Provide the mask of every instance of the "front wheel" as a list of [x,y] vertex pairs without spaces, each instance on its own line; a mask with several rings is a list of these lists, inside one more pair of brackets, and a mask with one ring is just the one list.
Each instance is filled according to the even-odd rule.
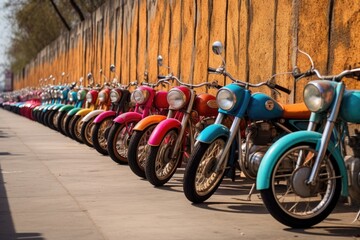
[[92,136],[92,140],[94,148],[100,153],[104,155],[108,155],[107,146],[107,137],[110,129],[113,123],[114,116],[113,116],[105,118],[103,121],[94,124],[94,126]]
[[217,171],[216,168],[220,158],[224,152],[225,142],[223,138],[218,138],[210,144],[199,142],[191,155],[184,174],[183,190],[185,195],[188,200],[194,203],[200,203],[205,201],[212,196],[219,186],[222,181],[226,167],[227,163],[226,159]]
[[74,115],[71,120],[70,125],[70,137],[80,143],[84,143],[83,142],[81,138],[81,130],[83,122],[82,120],[83,116],[79,115]]
[[108,153],[112,160],[120,164],[127,164],[128,162],[127,158],[128,154],[128,150],[129,142],[133,129],[133,128],[137,122],[129,122],[121,124],[116,122],[115,122],[111,128],[109,132],[109,135],[107,140],[108,148]]
[[[268,169],[271,171],[270,184],[269,188],[261,191],[261,196],[266,207],[272,216],[284,225],[295,228],[307,228],[319,223],[325,219],[332,211],[335,207],[339,198],[341,189],[341,178],[338,166],[334,159],[327,153],[321,163],[317,179],[317,183],[314,185],[306,184],[318,154],[313,145],[299,145],[289,149],[277,160],[273,169]],[[296,167],[298,161],[302,164]]]
[[131,170],[138,176],[142,178],[146,178],[145,171],[145,160],[149,153],[149,149],[150,147],[147,143],[149,139],[151,134],[155,128],[156,124],[153,124],[148,127],[142,131],[134,131],[131,138],[129,143],[128,156],[128,163]]
[[180,159],[182,155],[181,152],[177,154],[175,158],[172,158],[173,149],[175,145],[178,140],[178,134],[175,130],[171,130],[166,133],[159,146],[150,146],[150,154],[146,160],[145,167],[145,174],[147,179],[152,185],[157,186],[161,186],[168,182],[171,178],[175,172],[179,164]]
[[93,117],[86,122],[83,122],[81,129],[81,138],[83,142],[84,143],[90,147],[93,147],[92,136],[92,131],[95,123],[93,122],[95,118],[96,117]]

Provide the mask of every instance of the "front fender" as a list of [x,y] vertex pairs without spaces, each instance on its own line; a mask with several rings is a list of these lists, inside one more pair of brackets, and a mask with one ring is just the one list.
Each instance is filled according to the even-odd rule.
[[76,115],[80,115],[82,117],[86,116],[86,115],[92,111],[93,111],[93,109],[87,108],[83,109],[82,109],[77,112]]
[[61,104],[56,104],[52,106],[51,109],[52,110],[56,110],[54,111],[59,110],[63,107],[67,105]]
[[67,114],[67,115],[72,116],[74,115],[81,110],[83,109],[79,107],[80,108],[74,108],[70,110]]
[[172,118],[168,118],[158,124],[153,131],[148,141],[148,144],[152,146],[159,146],[166,133],[170,130],[176,128],[179,132],[181,128],[181,122],[176,119]]
[[75,107],[72,105],[65,105],[63,106],[59,109],[60,112],[65,111],[63,112],[68,112]]
[[224,137],[227,139],[229,138],[230,132],[228,128],[221,124],[213,124],[208,126],[202,131],[200,133],[196,139],[197,141],[209,144],[213,142],[216,139],[220,137]]
[[[307,131],[296,131],[298,132],[291,133],[281,138],[272,145],[268,150],[264,156],[261,162],[258,172],[256,182],[257,190],[262,190],[270,188],[270,182],[271,174],[276,163],[279,158],[287,151],[291,148],[301,143],[309,143],[316,144],[317,148],[320,144],[322,134],[317,132]],[[339,150],[335,147],[334,143],[330,141],[329,143],[328,150],[331,153],[339,167],[340,173],[342,177],[342,196],[348,196],[347,174],[346,167],[343,159]]]
[[122,124],[126,122],[138,122],[142,119],[142,115],[140,113],[134,112],[127,112],[117,116],[114,120],[114,122],[116,122],[120,124]]
[[142,131],[146,129],[147,127],[151,125],[156,124],[166,119],[166,116],[162,115],[151,115],[146,117],[137,123],[133,130]]
[[107,110],[109,111],[105,111],[101,113],[94,119],[94,123],[99,123],[101,122],[106,118],[113,116],[114,117],[116,116],[116,112],[112,110]]
[[93,118],[97,116],[101,113],[105,111],[103,110],[94,110],[90,112],[82,119],[82,122],[87,122],[91,120]]

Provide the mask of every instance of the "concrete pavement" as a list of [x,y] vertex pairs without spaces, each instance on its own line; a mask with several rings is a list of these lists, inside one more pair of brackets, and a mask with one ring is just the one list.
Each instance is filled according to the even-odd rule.
[[155,188],[146,181],[135,176],[127,166],[116,165],[109,157],[98,154],[95,150],[74,141],[38,123],[4,110],[0,110],[0,239],[84,239],[88,240],[97,239],[237,239],[360,239],[360,222],[351,224],[358,208],[346,206],[340,203],[334,212],[325,221],[311,229],[303,230],[292,230],[278,223],[267,212],[257,194],[252,195],[252,201],[246,201],[246,195],[252,185],[243,179],[232,182],[226,179],[216,194],[205,203],[196,206],[189,203],[182,192],[182,178],[183,168],[179,170],[170,182],[162,188]]

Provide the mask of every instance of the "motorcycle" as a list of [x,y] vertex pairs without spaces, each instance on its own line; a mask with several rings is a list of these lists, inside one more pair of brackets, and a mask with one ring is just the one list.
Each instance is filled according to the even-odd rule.
[[[109,131],[111,127],[116,116],[117,116],[130,110],[130,98],[131,94],[128,88],[131,86],[136,86],[138,82],[131,82],[127,85],[123,85],[119,84],[115,78],[112,84],[116,87],[111,90],[110,95],[111,105],[110,110],[102,112],[95,118],[93,122],[94,124],[92,132],[92,137],[93,147],[100,153],[104,155],[108,155],[107,146],[107,139]],[[112,66],[112,71],[115,71],[115,66]]]
[[[192,152],[194,143],[194,136],[200,132],[204,127],[212,123],[217,113],[217,106],[213,95],[205,93],[201,94],[197,94],[195,89],[200,87],[217,88],[218,86],[217,82],[207,82],[195,85],[195,84],[184,83],[170,73],[165,79],[174,79],[180,86],[173,87],[168,93],[167,97],[167,101],[169,105],[169,110],[177,113],[171,114],[157,125],[152,132],[147,143],[149,146],[146,150],[145,156],[147,155],[144,166],[145,174],[148,181],[155,186],[161,186],[168,182],[181,164],[188,156]],[[159,58],[158,65],[162,66],[162,58]]]
[[[346,143],[346,138],[350,139],[350,146],[358,148],[359,134],[350,137],[348,123],[360,123],[360,112],[354,109],[358,109],[360,90],[347,90],[342,78],[346,77],[360,79],[360,68],[344,71],[337,75],[329,76],[323,76],[315,69],[311,57],[307,55],[312,63],[309,71],[302,74],[306,76],[315,74],[319,79],[308,83],[304,89],[304,100],[307,107],[311,112],[310,120],[307,130],[289,134],[281,138],[271,146],[264,156],[259,168],[256,186],[266,207],[272,216],[281,223],[293,228],[308,228],[323,221],[334,209],[340,196],[347,197],[349,193],[352,200],[359,201],[360,197],[360,158],[358,150],[354,152],[353,156],[347,154]],[[315,130],[317,126],[324,126],[322,131]],[[360,211],[356,218],[359,219]]]
[[135,104],[134,110],[121,114],[114,119],[112,127],[110,128],[107,140],[108,152],[112,160],[120,164],[128,164],[128,150],[129,140],[133,132],[133,128],[139,121],[147,116],[154,114],[167,115],[168,107],[166,100],[167,92],[162,90],[158,91],[154,88],[168,82],[165,80],[160,80],[153,84],[143,82],[131,95],[131,99]]
[[[209,68],[209,73],[220,74],[231,79],[232,83],[220,89],[217,93],[216,100],[219,107],[215,123],[205,128],[197,137],[194,151],[190,155],[185,171],[183,181],[183,188],[186,198],[193,203],[200,203],[210,198],[220,185],[224,176],[228,175],[234,179],[234,174],[237,167],[247,179],[255,180],[258,168],[263,156],[273,142],[282,135],[307,128],[309,113],[304,103],[283,105],[279,103],[271,97],[261,92],[252,93],[250,87],[256,88],[265,86],[274,91],[278,90],[288,94],[290,90],[274,83],[275,77],[281,74],[275,74],[267,81],[254,84],[238,80],[226,71],[226,64],[221,55],[223,47],[220,41],[215,41],[212,46],[213,52],[222,58],[222,65],[217,69]],[[254,183],[248,195],[249,200],[254,188]]]

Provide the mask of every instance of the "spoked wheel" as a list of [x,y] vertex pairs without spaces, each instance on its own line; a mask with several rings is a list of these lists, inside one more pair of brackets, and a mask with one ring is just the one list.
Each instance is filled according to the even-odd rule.
[[81,138],[83,142],[84,143],[90,147],[93,147],[92,136],[92,131],[95,125],[93,121],[94,121],[95,117],[92,117],[89,121],[85,122],[83,122],[81,129]]
[[111,125],[112,127],[114,116],[106,118],[104,120],[98,123],[95,123],[93,130],[92,136],[92,140],[94,148],[100,153],[104,155],[108,155],[107,144],[107,139]]
[[83,122],[81,121],[83,117],[83,116],[78,115],[74,115],[70,123],[70,134],[73,139],[80,143],[83,143],[81,136],[81,130]]
[[56,111],[56,112],[52,120],[53,120],[53,123],[54,129],[58,131],[59,127],[58,122],[59,124],[59,118],[61,118],[61,113],[60,111]]
[[129,142],[132,132],[133,127],[134,127],[137,122],[127,122],[129,123],[122,124],[118,123],[114,123],[109,132],[109,135],[107,140],[109,156],[116,162],[120,164],[127,164],[128,162],[127,158],[128,154],[128,150]]
[[171,178],[175,172],[179,164],[179,161],[182,155],[182,154],[178,153],[176,158],[171,158],[175,144],[178,139],[178,134],[175,130],[171,130],[167,132],[159,146],[150,146],[150,154],[146,160],[145,167],[145,171],[146,177],[150,183],[156,186],[161,186],[168,182]]
[[63,121],[66,115],[66,112],[64,111],[58,111],[59,115],[58,113],[57,124],[57,129],[61,134],[63,131],[62,129],[63,125]]
[[[317,154],[317,152],[312,145],[302,145],[291,148],[282,155],[277,161],[273,169],[269,169],[271,172],[270,185],[269,189],[261,190],[261,196],[266,207],[273,217],[283,224],[295,228],[308,228],[324,220],[332,211],[335,207],[340,195],[341,187],[341,178],[338,166],[333,158],[326,155],[323,160],[320,166],[317,182],[315,185],[306,184],[314,164]],[[301,165],[296,168],[296,162],[301,159]]]
[[184,180],[183,187],[184,193],[188,200],[194,203],[199,203],[203,202],[212,196],[219,186],[222,181],[227,164],[227,158],[223,163],[217,170],[216,168],[220,157],[223,153],[225,145],[225,139],[219,138],[210,144],[199,142],[196,146],[193,153],[191,155],[184,174]]
[[145,161],[147,157],[149,154],[150,147],[147,143],[156,125],[155,124],[146,128],[145,130],[141,131],[134,131],[130,140],[128,152],[128,163],[131,170],[138,176],[142,178],[146,178],[145,171]]

